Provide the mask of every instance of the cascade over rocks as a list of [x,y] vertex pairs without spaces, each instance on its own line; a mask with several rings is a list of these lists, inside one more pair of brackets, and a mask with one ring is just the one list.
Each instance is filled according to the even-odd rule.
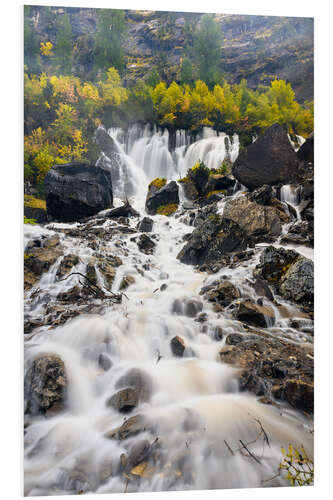
[[136,390],[138,397],[140,401],[149,401],[152,393],[153,387],[153,383],[151,378],[144,370],[137,368],[133,368],[128,370],[125,374],[118,379],[115,385],[116,388],[131,387]]
[[223,217],[231,220],[238,224],[245,233],[252,241],[256,242],[265,240],[272,241],[281,233],[281,223],[279,213],[275,208],[261,205],[251,201],[244,196],[227,201],[227,202],[224,208]]
[[149,186],[146,201],[146,209],[149,214],[153,215],[160,212],[165,207],[169,205],[179,205],[179,188],[178,184],[174,181],[170,181],[169,183],[164,183],[164,185],[160,188],[158,183],[155,181],[162,181],[159,179],[155,179],[157,180],[151,182]]
[[112,397],[107,400],[106,405],[107,407],[111,407],[118,411],[122,413],[127,413],[133,410],[138,404],[139,400],[138,391],[132,387],[128,387],[117,392]]
[[101,150],[110,160],[117,151],[117,149],[114,141],[110,135],[108,134],[104,128],[100,126],[97,130],[96,133],[95,138],[98,145]]
[[210,302],[216,302],[222,306],[228,306],[232,302],[237,299],[241,296],[239,291],[231,282],[227,281],[222,281],[216,286],[209,290],[206,295]]
[[298,166],[298,159],[291,145],[286,132],[280,124],[274,124],[267,129],[256,141],[240,151],[240,153],[232,168],[232,173],[239,182],[250,189],[254,189],[265,184],[271,185],[280,184],[290,184],[295,180]]
[[48,172],[45,178],[44,185],[48,215],[57,220],[65,222],[76,221],[86,217],[91,216],[107,208],[112,207],[113,199],[111,178],[110,174],[101,168],[96,166],[91,166],[81,163],[71,163],[63,165],[54,165]]
[[44,354],[34,359],[25,376],[24,388],[25,404],[25,413],[36,415],[40,413],[49,413],[58,411],[62,409],[64,404],[67,386],[67,377],[63,360],[59,356],[52,354]]
[[239,303],[237,308],[234,313],[236,319],[254,326],[265,327],[267,326],[267,318],[270,324],[274,323],[275,316],[273,309],[268,306],[259,305],[252,302],[248,300]]
[[199,265],[218,260],[225,254],[233,253],[238,251],[245,250],[247,246],[248,240],[245,234],[238,224],[228,219],[217,214],[209,216],[207,220],[200,225],[194,230],[186,244],[180,252],[177,257],[180,261],[186,264]]

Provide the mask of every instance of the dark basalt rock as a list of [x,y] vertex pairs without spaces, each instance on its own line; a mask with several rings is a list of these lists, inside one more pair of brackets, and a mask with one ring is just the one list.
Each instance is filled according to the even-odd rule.
[[297,152],[297,156],[300,161],[309,162],[314,163],[314,133],[312,133],[302,145]]
[[267,185],[263,185],[263,186],[255,190],[251,193],[248,196],[249,200],[257,203],[261,205],[266,205],[270,204],[271,201],[273,196],[273,190],[271,186]]
[[117,219],[124,217],[126,218],[131,217],[139,217],[140,215],[129,203],[127,200],[122,206],[109,210],[105,213],[103,213],[103,217],[112,218],[119,218]]
[[44,354],[35,359],[29,367],[25,376],[24,388],[25,402],[25,412],[33,415],[37,415],[41,413],[54,412],[61,410],[64,404],[67,386],[68,383],[63,360],[59,356],[52,354]]
[[189,240],[180,252],[177,257],[182,262],[187,264],[198,265],[206,264],[212,262],[217,261],[226,254],[232,253],[246,249],[248,241],[247,237],[238,224],[217,214],[210,216],[194,230]]
[[153,227],[154,222],[151,218],[147,217],[144,217],[139,223],[137,227],[139,231],[144,232],[151,232]]
[[108,158],[112,158],[113,154],[117,152],[117,149],[114,141],[112,138],[106,131],[103,127],[99,127],[96,132],[95,137],[97,143],[100,148],[105,154]]
[[160,189],[156,188],[157,187],[150,183],[146,201],[146,210],[148,214],[152,215],[156,214],[159,208],[167,205],[174,204],[179,205],[179,196],[178,194],[179,190],[179,186],[175,181],[171,181]]
[[29,219],[33,219],[39,224],[41,224],[47,222],[47,213],[45,209],[41,208],[32,207],[25,205],[24,206],[24,216],[28,218]]
[[210,302],[216,302],[222,306],[227,306],[236,299],[240,298],[240,292],[231,282],[227,281],[221,281],[218,285],[207,292],[207,297]]
[[155,249],[156,245],[156,244],[150,237],[145,234],[142,234],[137,240],[137,244],[140,251],[148,255],[153,253]]
[[220,190],[224,191],[225,190],[227,191],[233,188],[236,182],[235,178],[233,176],[229,175],[211,174],[208,179],[208,181],[204,190],[208,193],[212,191]]
[[45,178],[44,185],[47,208],[47,214],[57,220],[67,222],[76,221],[95,214],[102,210],[112,207],[113,198],[111,177],[109,173],[99,167],[89,165],[80,163],[70,163],[63,165],[56,165],[50,169]]
[[185,344],[182,338],[178,336],[176,336],[171,339],[170,345],[172,353],[177,357],[182,357],[184,353],[185,349]]
[[298,166],[298,159],[291,145],[286,132],[279,124],[275,124],[270,127],[253,143],[241,150],[239,156],[233,166],[232,173],[239,182],[250,189],[255,189],[265,184],[272,185],[281,183],[284,184],[290,184],[295,180]]

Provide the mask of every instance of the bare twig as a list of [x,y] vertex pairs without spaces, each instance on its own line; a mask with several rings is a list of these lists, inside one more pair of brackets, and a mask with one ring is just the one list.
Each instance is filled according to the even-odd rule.
[[87,276],[79,272],[73,272],[68,275],[64,278],[58,281],[63,281],[67,280],[70,276],[74,275],[78,275],[84,278],[85,282],[83,284],[79,279],[79,283],[85,288],[93,295],[98,298],[110,300],[114,303],[120,303],[124,294],[127,300],[129,299],[124,293],[116,294],[110,291],[106,293],[97,285],[90,280]]
[[225,439],[224,442],[227,448],[231,454],[232,455],[234,456],[235,454],[234,452],[229,445]]
[[246,444],[244,444],[242,440],[239,440],[239,441],[244,449],[246,450],[250,457],[254,459],[257,463],[261,464],[261,462],[248,448]]

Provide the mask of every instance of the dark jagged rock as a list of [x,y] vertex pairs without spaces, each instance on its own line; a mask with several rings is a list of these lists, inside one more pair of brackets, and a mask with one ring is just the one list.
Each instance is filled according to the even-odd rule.
[[170,345],[172,353],[177,357],[182,357],[184,353],[185,349],[185,344],[182,338],[178,336],[176,336],[171,339]]
[[174,181],[172,181],[159,188],[155,185],[153,181],[149,186],[148,192],[146,200],[146,209],[149,215],[153,215],[157,213],[162,213],[161,210],[163,211],[163,207],[166,207],[172,205],[179,205],[179,188],[178,184]]
[[270,399],[272,395],[276,398],[287,402],[295,408],[312,413],[313,409],[313,395],[314,391],[313,376],[313,347],[307,348],[267,336],[261,339],[248,339],[243,336],[243,340],[235,345],[228,345],[220,350],[220,358],[223,363],[231,364],[241,369],[238,373],[241,391],[250,391],[259,396],[265,396]]
[[139,223],[137,227],[139,231],[144,232],[151,232],[153,227],[154,222],[151,218],[147,217],[144,217]]
[[112,138],[106,131],[103,127],[99,127],[96,132],[95,138],[98,145],[100,149],[104,152],[106,156],[111,159],[113,155],[113,154],[117,152],[117,148],[113,139]]
[[194,230],[189,240],[180,252],[177,257],[182,262],[187,264],[198,265],[205,264],[219,260],[225,255],[246,249],[248,241],[247,237],[238,224],[217,214],[210,216]]
[[275,124],[270,127],[252,144],[241,150],[239,155],[233,166],[232,173],[239,182],[249,188],[254,189],[262,186],[265,184],[272,185],[281,183],[284,184],[290,184],[295,180],[298,166],[298,159],[291,145],[286,132],[279,124]]
[[215,302],[223,306],[228,306],[232,302],[240,297],[240,292],[231,282],[227,281],[221,281],[218,285],[207,292],[207,297],[210,302]]
[[193,168],[189,169],[187,176],[189,180],[193,182],[197,191],[198,191],[199,195],[203,195],[206,191],[206,187],[210,172],[208,168],[204,166],[203,162],[202,163],[196,164]]
[[193,181],[187,177],[184,178],[179,180],[179,183],[183,186],[183,190],[186,198],[191,201],[196,201],[199,197],[199,193]]
[[267,185],[264,185],[250,193],[248,197],[249,197],[250,201],[256,202],[257,203],[261,205],[266,205],[270,204],[271,201],[273,196],[273,190],[271,186]]
[[204,190],[208,193],[212,191],[220,190],[223,191],[227,191],[233,188],[236,182],[235,178],[230,175],[213,174],[209,175],[208,181]]
[[44,354],[34,359],[25,376],[24,391],[26,405],[25,412],[34,415],[41,413],[49,413],[58,411],[62,409],[65,401],[66,391],[68,383],[63,360],[59,356],[52,354]]
[[260,262],[256,267],[254,271],[255,276],[264,279],[274,286],[275,290],[283,297],[294,302],[312,307],[314,298],[314,268],[313,261],[304,257],[293,250],[287,250],[283,248],[277,248],[270,246],[263,251],[260,258]]
[[267,322],[266,317],[270,324],[274,323],[275,316],[273,310],[269,307],[256,304],[250,301],[243,301],[239,303],[239,304],[234,314],[238,320],[254,326],[265,327],[267,326]]
[[127,413],[131,411],[138,405],[139,399],[138,395],[138,391],[131,387],[123,389],[116,393],[110,398],[106,401],[106,406],[111,407],[118,411],[122,413]]
[[130,217],[139,217],[140,215],[129,203],[127,200],[122,206],[109,210],[108,211],[103,213],[103,217],[111,218]]
[[128,370],[125,374],[118,379],[115,385],[116,388],[131,387],[136,390],[138,397],[140,401],[149,401],[151,397],[153,388],[153,383],[150,377],[144,370],[137,368],[133,368]]
[[156,243],[149,237],[146,234],[142,234],[137,240],[137,244],[140,251],[148,255],[153,253],[156,246]]
[[300,161],[314,163],[314,133],[312,133],[302,145],[297,152],[297,156]]
[[44,185],[48,215],[57,220],[67,222],[76,221],[95,214],[102,210],[112,207],[113,199],[111,177],[109,173],[99,167],[78,163],[70,163],[63,165],[56,165],[50,169],[45,178]]
[[260,205],[258,203],[252,202],[244,196],[230,200],[226,204],[223,213],[223,217],[231,220],[238,224],[245,233],[253,242],[264,241],[274,241],[281,232],[281,222],[278,211],[272,207]]

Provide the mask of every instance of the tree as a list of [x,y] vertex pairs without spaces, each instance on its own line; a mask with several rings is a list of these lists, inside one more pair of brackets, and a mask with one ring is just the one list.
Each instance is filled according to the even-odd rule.
[[24,6],[24,63],[30,73],[34,74],[38,74],[41,70],[40,59],[40,42],[33,29],[30,23],[30,18],[31,6]]
[[189,59],[185,57],[182,62],[180,70],[180,80],[181,84],[185,84],[192,85],[194,81],[194,75],[193,66]]
[[56,41],[54,49],[55,58],[54,59],[57,66],[59,66],[59,71],[63,74],[70,74],[72,70],[72,61],[73,57],[72,50],[72,30],[68,14],[64,14],[58,25],[58,29],[56,37]]
[[201,19],[200,25],[195,34],[194,43],[195,54],[199,64],[199,78],[204,81],[211,87],[220,79],[219,61],[221,57],[221,52],[222,34],[219,26],[212,15],[206,14]]
[[125,20],[125,13],[123,10],[101,9],[98,12],[98,20],[97,31],[94,43],[94,61],[95,71],[101,70],[104,71],[108,68],[115,67],[122,76],[125,68],[124,53],[122,47],[122,43],[126,27]]
[[156,87],[161,80],[161,78],[156,67],[157,66],[153,66],[146,79],[147,86],[148,85],[152,87]]

